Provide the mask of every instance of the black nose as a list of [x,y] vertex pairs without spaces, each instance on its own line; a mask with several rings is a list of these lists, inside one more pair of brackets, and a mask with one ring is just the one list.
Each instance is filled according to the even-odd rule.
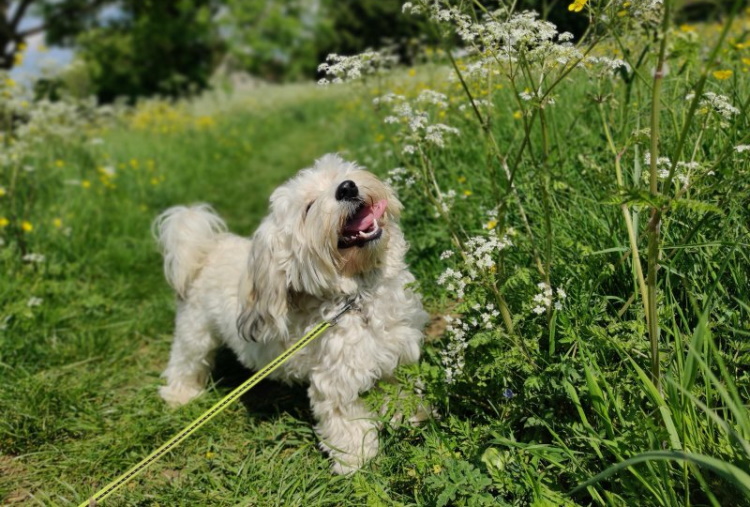
[[350,180],[346,180],[339,185],[336,191],[335,196],[336,200],[340,201],[343,200],[353,200],[359,195],[358,188],[354,182]]

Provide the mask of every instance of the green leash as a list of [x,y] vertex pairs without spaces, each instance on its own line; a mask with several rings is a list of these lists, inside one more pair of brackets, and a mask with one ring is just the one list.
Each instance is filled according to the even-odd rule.
[[198,418],[145,458],[126,472],[100,490],[86,501],[80,504],[79,507],[96,507],[99,503],[119,489],[142,472],[150,465],[172,449],[176,447],[206,423],[212,419],[284,363],[292,356],[337,323],[340,317],[352,308],[352,301],[346,303],[342,310],[329,321],[324,321],[319,324],[288,349],[214,405]]

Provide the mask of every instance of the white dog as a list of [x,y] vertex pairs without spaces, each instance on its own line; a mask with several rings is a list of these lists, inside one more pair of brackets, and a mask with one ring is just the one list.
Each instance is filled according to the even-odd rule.
[[419,357],[423,327],[428,319],[418,296],[407,285],[415,280],[403,261],[407,246],[397,222],[402,207],[390,188],[372,174],[336,155],[325,155],[310,169],[305,169],[275,191],[270,198],[270,211],[250,240],[226,232],[226,226],[207,204],[170,208],[154,221],[154,232],[163,250],[166,279],[177,293],[178,303],[175,334],[161,395],[170,405],[182,405],[202,393],[211,369],[214,352],[223,343],[234,351],[242,364],[253,370],[264,366],[320,322],[339,313],[347,302],[353,301],[354,309],[344,314],[336,325],[293,357],[271,377],[287,382],[306,382],[322,448],[332,456],[334,473],[351,473],[378,453],[377,421],[358,396],[382,378],[388,378],[399,364],[415,362]]

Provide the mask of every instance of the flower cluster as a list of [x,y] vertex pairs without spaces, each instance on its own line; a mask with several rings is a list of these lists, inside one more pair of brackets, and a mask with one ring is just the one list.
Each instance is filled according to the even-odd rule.
[[[467,281],[465,275],[459,271],[453,269],[449,267],[437,278],[437,284],[444,287],[450,293],[455,294],[456,298],[461,299],[465,296],[465,290],[467,285]],[[441,256],[442,258],[445,254],[445,252]]]
[[465,262],[469,270],[469,275],[473,280],[477,275],[477,271],[488,270],[494,271],[495,267],[495,257],[496,253],[513,245],[507,235],[500,238],[493,228],[487,235],[480,235],[472,237],[467,241],[465,246],[466,252],[466,258]]
[[[481,272],[494,272],[496,268],[496,257],[497,253],[513,245],[507,234],[500,238],[494,229],[489,229],[486,234],[473,236],[467,240],[461,253],[465,274],[448,266],[437,280],[438,285],[444,286],[448,292],[454,293],[458,299],[463,298],[468,284],[479,281]],[[440,260],[445,260],[454,256],[454,251],[448,250],[441,253]]]
[[[686,162],[680,161],[675,166],[674,180],[686,187],[690,182],[690,175],[701,169],[702,165],[695,161]],[[656,163],[657,167],[657,174],[659,178],[664,179],[668,178],[672,162],[669,157],[657,157]],[[651,155],[648,151],[644,153],[644,164],[648,167],[651,163]],[[644,178],[648,177],[648,173],[644,173]]]
[[477,304],[472,305],[472,309],[477,313],[478,317],[474,316],[469,319],[470,324],[475,327],[481,326],[486,329],[492,329],[496,326],[497,319],[500,315],[500,313],[492,302],[485,306],[484,311],[481,305]]
[[318,66],[318,72],[326,76],[317,82],[321,85],[327,85],[331,83],[335,84],[359,79],[366,75],[371,75],[379,73],[389,69],[399,62],[396,55],[383,51],[367,51],[360,54],[350,56],[346,56],[334,54],[329,54],[325,62]]
[[448,342],[444,348],[440,350],[441,362],[444,368],[445,374],[445,380],[447,384],[453,384],[459,376],[463,373],[465,365],[465,351],[468,346],[467,338],[471,328],[469,324],[465,322],[460,318],[449,316],[444,316],[447,323],[446,333],[449,338]]
[[[730,99],[723,95],[710,92],[705,92],[701,97],[698,104],[699,105],[698,114],[703,115],[711,115],[719,119],[718,124],[721,128],[725,128],[729,126],[729,122],[740,112],[738,108],[732,105]],[[690,101],[694,99],[695,95],[691,93],[686,96],[686,100]]]
[[388,171],[385,181],[388,185],[396,189],[412,187],[416,182],[416,176],[406,169],[402,167],[398,167]]
[[423,2],[415,4],[409,2],[404,5],[404,11],[414,14],[426,13],[432,20],[443,26],[451,26],[455,32],[475,54],[484,55],[481,59],[472,64],[471,73],[485,73],[484,67],[491,65],[500,59],[508,63],[517,62],[521,56],[526,62],[544,67],[553,67],[582,59],[582,53],[570,42],[573,37],[570,33],[558,33],[556,26],[548,21],[540,20],[537,11],[525,11],[509,15],[503,10],[487,13],[478,21],[454,7],[448,7],[438,2]]
[[454,204],[457,194],[454,189],[450,189],[446,192],[438,191],[437,196],[436,194],[437,205],[439,209],[435,209],[434,216],[435,218],[439,218],[441,214],[445,214],[449,213]]
[[444,111],[448,106],[447,95],[428,89],[422,91],[415,99],[410,100],[403,95],[391,93],[375,98],[373,102],[375,106],[383,106],[387,108],[389,113],[384,119],[384,123],[398,125],[402,127],[397,134],[402,143],[402,154],[413,154],[417,152],[419,146],[432,146],[440,148],[445,147],[445,135],[460,135],[459,130],[444,123],[431,123],[431,112]]
[[548,309],[552,307],[553,303],[556,310],[561,310],[563,301],[566,299],[567,295],[565,291],[561,288],[557,288],[556,291],[545,282],[541,282],[537,285],[539,292],[533,297],[533,302],[535,305],[531,311],[538,315],[545,313]]
[[468,346],[468,339],[473,332],[482,329],[495,329],[500,314],[495,305],[490,303],[483,306],[477,303],[471,306],[472,311],[468,316],[456,317],[448,315],[444,317],[447,324],[446,331],[448,342],[444,348],[440,350],[441,362],[444,368],[446,383],[453,384],[459,376],[463,374],[465,363],[465,352]]
[[45,257],[43,254],[33,253],[26,253],[22,258],[23,261],[30,263],[42,263],[45,261]]
[[0,73],[1,90],[3,99],[0,105],[0,113],[14,121],[5,123],[0,133],[0,142],[4,148],[0,153],[0,166],[20,164],[41,144],[54,140],[68,140],[72,138],[81,139],[90,129],[102,126],[115,118],[115,109],[110,107],[98,107],[94,99],[74,101],[51,101],[46,99],[32,100],[31,91],[18,85],[4,73]]
[[605,57],[606,56],[587,56],[581,64],[585,69],[596,68],[602,68],[606,73],[613,74],[623,70],[629,74],[632,70],[631,66],[625,61],[621,59]]

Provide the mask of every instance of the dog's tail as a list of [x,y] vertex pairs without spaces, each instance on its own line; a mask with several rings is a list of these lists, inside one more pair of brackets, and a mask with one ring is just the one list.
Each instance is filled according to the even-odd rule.
[[190,284],[202,267],[206,257],[213,248],[218,235],[226,232],[227,228],[225,223],[208,204],[198,204],[189,207],[177,206],[168,209],[156,218],[152,225],[152,233],[159,244],[164,256],[164,271],[167,280],[181,298],[185,297]]

